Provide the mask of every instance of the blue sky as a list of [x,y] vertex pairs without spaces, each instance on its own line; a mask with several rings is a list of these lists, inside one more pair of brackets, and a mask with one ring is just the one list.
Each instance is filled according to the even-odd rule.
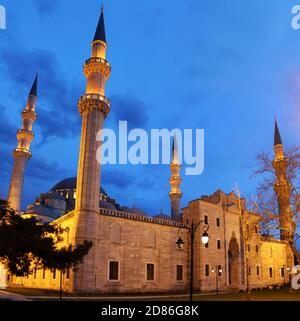
[[[128,120],[131,127],[152,128],[203,128],[205,132],[205,170],[201,176],[183,176],[182,189],[183,193],[182,206],[204,194],[210,194],[219,188],[227,192],[231,191],[235,182],[239,184],[243,196],[249,196],[255,193],[257,182],[249,177],[255,168],[255,155],[264,150],[272,152],[274,119],[276,113],[284,145],[288,146],[299,143],[300,63],[300,32],[291,28],[291,8],[298,1],[264,0],[245,1],[241,0],[180,0],[120,1],[105,1],[105,16],[108,47],[107,58],[112,65],[112,74],[107,86],[106,94],[112,101],[111,112],[106,122],[107,127],[116,127],[117,120]],[[38,119],[34,126],[36,137],[32,145],[33,157],[27,165],[22,206],[26,208],[40,193],[48,191],[55,183],[64,178],[76,175],[79,146],[80,118],[77,109],[77,99],[85,91],[85,80],[82,70],[83,63],[90,55],[90,45],[99,17],[101,2],[97,0],[54,0],[50,1],[38,0],[0,0],[7,10],[7,30],[0,30],[0,110],[1,114],[0,137],[0,197],[6,197],[12,166],[12,150],[16,145],[15,131],[21,126],[21,114],[36,71],[40,73],[39,92],[37,108]],[[162,210],[169,214],[169,200],[168,196],[170,171],[167,165],[137,165],[103,166],[101,183],[108,193],[124,205],[141,207],[153,216]]]

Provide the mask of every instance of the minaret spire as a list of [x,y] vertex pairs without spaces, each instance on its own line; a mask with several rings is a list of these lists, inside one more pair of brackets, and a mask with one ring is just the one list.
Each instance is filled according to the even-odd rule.
[[92,46],[91,58],[87,59],[84,64],[84,72],[87,82],[85,94],[79,98],[78,105],[78,109],[82,119],[81,137],[77,179],[76,196],[76,202],[74,214],[75,221],[74,228],[75,243],[80,243],[86,240],[90,240],[95,244],[81,265],[79,270],[75,275],[76,290],[85,290],[96,291],[95,276],[96,265],[97,260],[96,245],[99,238],[98,221],[99,223],[99,202],[100,180],[100,160],[96,158],[102,141],[98,134],[102,132],[104,121],[110,111],[110,102],[105,96],[105,86],[111,71],[111,67],[109,63],[106,59],[106,43],[104,21],[104,15],[102,10]]
[[274,190],[277,195],[278,201],[279,226],[280,230],[280,238],[287,241],[292,244],[294,243],[294,234],[292,220],[292,215],[290,204],[290,199],[291,185],[287,178],[288,159],[285,157],[281,138],[280,133],[278,127],[277,120],[275,118],[274,144],[274,152],[275,156],[273,162],[273,167],[275,171],[276,179],[274,186]]
[[174,136],[172,148],[172,160],[170,166],[171,172],[172,174],[169,180],[171,187],[171,192],[170,190],[169,195],[171,202],[171,217],[176,220],[180,221],[181,219],[180,206],[180,200],[182,196],[182,193],[180,189],[181,180],[180,173],[180,169],[181,167],[178,156],[178,149],[177,142],[175,134]]
[[37,73],[31,89],[29,95],[37,97],[37,89],[38,77],[38,73]]
[[101,41],[105,43],[106,43],[106,35],[105,30],[104,13],[103,4],[102,2],[101,11],[101,12],[97,27],[94,37],[93,42],[97,41]]
[[275,124],[274,139],[274,146],[278,145],[282,145],[282,142],[280,133],[278,127],[276,117],[275,119]]
[[35,111],[36,104],[37,98],[37,87],[38,79],[37,74],[36,76],[29,94],[26,106],[22,113],[22,128],[17,131],[17,135],[18,143],[17,148],[15,148],[13,152],[14,162],[9,191],[8,198],[10,205],[16,212],[20,212],[21,197],[22,193],[25,169],[27,161],[31,158],[32,154],[30,150],[30,145],[34,138],[34,134],[32,130],[33,124],[37,117]]

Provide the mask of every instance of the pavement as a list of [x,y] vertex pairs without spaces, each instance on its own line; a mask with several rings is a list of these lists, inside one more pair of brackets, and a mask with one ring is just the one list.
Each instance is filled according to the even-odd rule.
[[[140,300],[147,300],[152,301],[150,300],[169,298],[167,299],[178,298],[185,299],[189,297],[189,295],[183,294],[169,294],[167,295],[148,295],[140,296],[142,295],[130,296],[73,296],[63,295],[63,300],[68,301],[84,300],[89,301],[108,301],[106,300],[112,301],[117,300],[115,301]],[[33,301],[44,300],[59,300],[59,295],[52,295],[26,296],[18,294],[11,293],[4,290],[0,290],[0,301],[30,301],[35,300]],[[195,293],[194,296],[205,296],[214,295],[217,293]],[[224,294],[229,292],[219,292],[219,294]]]
[[[92,296],[63,296],[63,300],[70,301],[76,300],[97,301],[123,301],[132,300],[130,301],[139,300],[137,301],[144,300],[149,300],[149,301],[157,299],[166,299],[179,298],[184,299],[189,298],[189,295],[183,294],[170,294],[166,295],[145,295],[143,296],[139,295],[133,296],[135,295],[127,296]],[[59,299],[57,295],[55,296],[31,296],[29,297],[33,300],[57,300]],[[214,295],[217,293],[204,294],[206,293],[197,293],[199,294],[194,294],[194,296],[205,296]],[[229,292],[227,292],[221,292],[218,294],[225,294]]]
[[31,301],[31,299],[30,299],[25,296],[17,294],[10,293],[2,290],[0,290],[0,301]]

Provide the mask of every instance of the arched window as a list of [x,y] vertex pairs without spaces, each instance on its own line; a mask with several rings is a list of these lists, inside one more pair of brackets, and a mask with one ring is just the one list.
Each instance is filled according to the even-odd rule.
[[151,247],[155,247],[156,245],[156,234],[154,230],[148,230],[147,233],[147,246]]
[[121,241],[121,226],[118,224],[116,223],[111,226],[111,241],[115,243],[120,243]]

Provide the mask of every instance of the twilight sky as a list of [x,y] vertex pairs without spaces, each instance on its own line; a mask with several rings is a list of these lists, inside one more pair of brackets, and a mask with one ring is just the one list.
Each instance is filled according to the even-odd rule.
[[[300,108],[300,32],[291,28],[291,7],[300,1],[264,0],[251,0],[251,6],[247,0],[154,0],[150,1],[130,0],[104,1],[108,50],[107,59],[112,65],[112,75],[107,84],[106,96],[112,101],[111,112],[104,126],[115,129],[118,120],[128,120],[130,128],[139,127],[148,130],[152,128],[203,128],[205,132],[205,171],[199,176],[183,176],[182,189],[183,193],[182,208],[191,200],[220,189],[230,193],[235,183],[239,184],[242,195],[248,197],[255,192],[257,182],[249,177],[255,168],[255,155],[264,150],[272,152],[273,142],[274,118],[276,113],[283,143],[288,146],[299,142]],[[24,210],[40,193],[46,192],[61,179],[76,175],[81,121],[77,108],[77,99],[85,91],[85,80],[82,70],[83,63],[90,55],[90,45],[99,18],[101,2],[97,0],[51,0],[0,0],[7,10],[7,30],[0,30],[0,111],[1,115],[0,132],[0,197],[6,197],[12,168],[12,150],[16,145],[15,131],[21,126],[21,114],[36,71],[40,74],[37,110],[38,120],[34,125],[35,139],[32,145],[33,157],[27,165],[22,206]],[[152,215],[163,211],[169,214],[169,181],[170,171],[167,165],[121,165],[103,167],[101,183],[110,196],[115,198],[123,205],[140,207]]]

